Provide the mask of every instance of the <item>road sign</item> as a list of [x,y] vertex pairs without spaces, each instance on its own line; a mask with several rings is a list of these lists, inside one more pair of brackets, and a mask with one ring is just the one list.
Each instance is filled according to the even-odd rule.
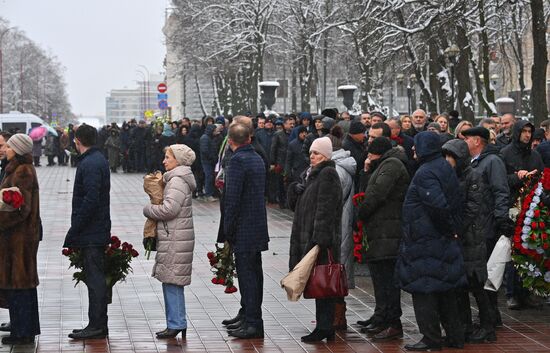
[[167,109],[168,108],[168,104],[166,100],[160,100],[158,103],[159,108],[163,110]]
[[144,113],[144,114],[147,119],[151,119],[154,115],[154,111],[152,110],[146,110]]
[[167,91],[167,85],[164,83],[159,83],[157,87],[158,91],[161,93],[163,93]]
[[160,94],[157,94],[157,99],[160,100],[167,100],[168,98],[168,94],[164,93]]

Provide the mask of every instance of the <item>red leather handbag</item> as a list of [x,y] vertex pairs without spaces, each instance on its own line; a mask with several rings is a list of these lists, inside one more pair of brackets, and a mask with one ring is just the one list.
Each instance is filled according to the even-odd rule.
[[328,257],[329,263],[325,265],[319,265],[317,262],[313,268],[302,296],[307,299],[317,299],[339,297],[344,297],[348,295],[348,285],[346,272],[343,264],[335,263],[333,257],[331,249],[328,249]]

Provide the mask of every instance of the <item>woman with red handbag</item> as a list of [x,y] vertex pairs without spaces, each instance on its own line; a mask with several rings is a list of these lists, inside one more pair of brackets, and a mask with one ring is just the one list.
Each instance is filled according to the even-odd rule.
[[[316,264],[325,264],[329,262],[328,251],[332,251],[332,257],[335,262],[339,262],[340,256],[342,201],[342,189],[338,174],[335,168],[335,163],[331,161],[332,153],[332,142],[327,136],[314,140],[310,148],[310,167],[302,174],[300,181],[290,184],[288,192],[288,199],[289,207],[295,212],[290,241],[290,251],[289,270],[292,270],[295,266],[310,249],[318,244],[321,250]],[[312,333],[301,338],[305,342],[316,342],[327,338],[327,341],[334,340],[335,335],[333,326],[335,303],[335,298],[316,299],[316,327]]]

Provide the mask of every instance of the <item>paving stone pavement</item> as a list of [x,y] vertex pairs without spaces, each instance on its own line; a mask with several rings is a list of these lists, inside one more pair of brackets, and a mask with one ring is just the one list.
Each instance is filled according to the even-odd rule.
[[[133,270],[126,282],[114,286],[113,302],[109,307],[109,338],[100,340],[74,341],[66,336],[72,329],[84,327],[87,322],[87,288],[82,284],[75,287],[67,258],[61,255],[63,239],[69,226],[72,190],[75,169],[55,166],[38,168],[44,236],[39,251],[39,274],[41,283],[38,287],[42,333],[34,346],[13,347],[0,345],[0,353],[13,352],[238,352],[402,352],[404,344],[416,342],[420,337],[415,322],[410,295],[403,293],[402,299],[404,339],[385,343],[373,343],[359,331],[354,322],[371,316],[374,306],[373,291],[369,277],[357,277],[357,289],[351,290],[347,301],[348,330],[338,332],[336,342],[311,344],[300,343],[300,338],[315,327],[313,300],[301,300],[295,303],[288,302],[284,291],[280,288],[279,281],[287,273],[289,240],[292,218],[291,212],[268,207],[269,230],[271,239],[269,251],[263,253],[265,280],[263,311],[265,326],[265,339],[241,340],[229,337],[220,321],[235,315],[239,306],[239,293],[225,294],[222,287],[211,284],[211,275],[206,253],[214,248],[219,219],[218,203],[193,202],[196,242],[192,282],[185,290],[189,326],[186,339],[157,340],[153,332],[165,329],[165,324],[161,284],[150,276],[154,258],[148,260],[142,254],[132,262]],[[495,344],[469,345],[462,352],[550,352],[550,307],[546,305],[539,310],[510,311],[502,309],[505,326],[497,331],[498,340]],[[140,248],[144,220],[141,210],[148,199],[143,191],[141,174],[112,174],[111,208],[112,233]],[[8,321],[8,310],[0,310],[0,322]]]

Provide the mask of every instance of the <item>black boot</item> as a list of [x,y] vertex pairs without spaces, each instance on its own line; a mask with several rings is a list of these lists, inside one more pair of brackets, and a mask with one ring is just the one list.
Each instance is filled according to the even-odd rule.
[[490,330],[483,328],[481,328],[468,337],[468,342],[471,343],[477,343],[494,342],[497,340],[496,335],[494,330]]
[[186,337],[186,329],[171,329],[167,328],[164,330],[156,333],[156,337],[160,339],[169,338],[175,338],[181,331],[182,335],[182,339]]
[[226,326],[229,325],[234,324],[241,320],[241,319],[243,316],[241,312],[240,310],[236,317],[229,319],[224,320],[222,321],[222,325]]
[[11,322],[6,322],[8,323],[2,323],[0,326],[0,331],[10,332],[11,330]]
[[6,336],[1,339],[2,344],[11,345],[27,345],[34,344],[35,337],[34,336],[24,337],[20,337]]

